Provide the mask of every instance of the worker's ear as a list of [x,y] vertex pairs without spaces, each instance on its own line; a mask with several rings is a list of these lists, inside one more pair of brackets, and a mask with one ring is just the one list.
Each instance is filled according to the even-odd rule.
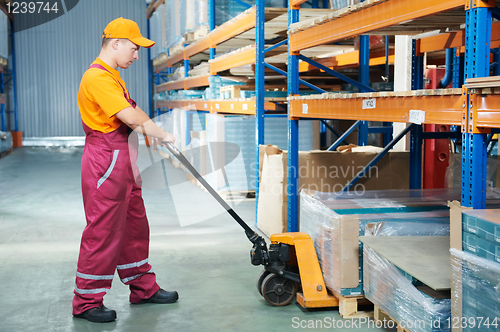
[[112,42],[112,46],[114,50],[117,50],[119,46],[120,40],[121,39],[114,39]]

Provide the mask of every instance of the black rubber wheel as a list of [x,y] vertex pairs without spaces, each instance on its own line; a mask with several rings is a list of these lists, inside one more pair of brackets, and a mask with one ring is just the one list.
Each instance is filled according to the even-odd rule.
[[272,272],[266,271],[268,270],[263,270],[260,274],[257,281],[257,288],[261,296],[263,295],[262,292],[262,286],[263,280]]
[[295,282],[294,282],[274,273],[271,273],[265,277],[262,283],[261,292],[263,296],[271,305],[276,306],[284,306],[288,305],[291,301],[295,299],[297,290]]

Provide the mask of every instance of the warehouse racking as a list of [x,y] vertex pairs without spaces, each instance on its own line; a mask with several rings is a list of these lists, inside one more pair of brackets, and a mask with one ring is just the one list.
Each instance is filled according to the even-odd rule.
[[[156,102],[156,115],[161,114],[161,109],[183,108],[188,111],[195,111],[256,116],[256,162],[259,162],[258,146],[264,143],[264,116],[280,116],[275,113],[281,113],[284,117],[286,98],[264,98],[264,72],[273,71],[286,77],[287,47],[288,40],[286,36],[289,22],[287,8],[266,8],[261,0],[233,19],[215,29],[214,14],[209,15],[211,31],[207,35],[191,44],[185,44],[183,48],[176,48],[177,52],[160,56],[155,62],[155,75],[156,92],[196,88],[209,86],[209,77],[239,66],[248,65],[255,65],[255,97],[250,99],[212,100],[175,100],[165,101],[161,100]],[[322,54],[336,52],[317,61],[331,68],[338,69],[357,66],[360,52],[351,50],[345,45],[316,46],[303,52],[310,57]],[[160,83],[164,77],[172,73],[173,66],[183,62],[187,69],[190,60],[209,50],[209,74],[192,77],[185,71],[185,78],[175,81]],[[384,52],[374,52],[367,60],[367,66],[394,63],[394,51],[387,48]],[[302,9],[303,20],[317,19],[324,15],[325,9],[309,9]],[[326,91],[300,79],[301,85],[320,93]],[[299,68],[300,72],[308,72],[316,69],[304,61]],[[149,5],[148,17],[153,9],[158,7],[163,1],[158,1]],[[217,52],[237,48],[231,52],[215,58],[216,48]],[[214,0],[208,8],[213,9]],[[255,194],[258,195],[258,180]],[[358,84],[353,80],[348,81],[353,84]],[[348,52],[340,53],[347,48]],[[151,116],[155,113],[151,108]]]
[[[479,83],[469,87],[466,83],[463,88],[429,91],[413,91],[401,93],[363,93],[338,96],[329,94],[305,97],[297,96],[298,59],[305,60],[300,52],[309,48],[369,33],[388,34],[400,33],[413,34],[465,24],[465,30],[438,36],[425,38],[415,45],[415,55],[433,50],[457,47],[465,53],[465,79],[489,76],[490,61],[490,48],[498,45],[498,24],[492,26],[491,17],[499,17],[494,1],[415,1],[399,0],[375,1],[364,1],[358,6],[326,15],[315,24],[297,24],[290,26],[289,35],[289,126],[288,166],[294,167],[298,166],[297,137],[297,120],[306,118],[348,119],[414,123],[402,133],[412,130],[410,188],[420,188],[421,143],[422,135],[420,124],[437,124],[458,125],[462,126],[462,206],[485,209],[486,197],[486,158],[487,134],[494,128],[500,127],[498,107],[499,97],[497,88]],[[298,231],[297,180],[293,172],[289,172],[288,213],[288,231]],[[296,23],[302,0],[290,1],[291,23]],[[422,63],[414,59],[414,72],[421,71]],[[403,135],[399,135],[386,147],[385,152]],[[373,101],[377,107],[371,108],[366,106],[366,101]],[[422,82],[415,81],[414,88],[421,88]]]
[[[422,132],[420,124],[439,124],[461,126],[463,144],[462,161],[465,166],[462,175],[462,205],[484,209],[486,190],[485,176],[487,133],[499,126],[499,113],[495,111],[499,92],[496,88],[464,85],[458,70],[454,71],[453,89],[420,90],[423,86],[423,54],[453,48],[454,61],[458,64],[460,54],[465,54],[465,78],[489,76],[490,49],[500,46],[500,23],[492,24],[491,17],[499,14],[494,2],[456,0],[411,2],[407,0],[370,0],[339,10],[323,10],[299,9],[304,0],[290,1],[288,10],[279,8],[264,8],[263,1],[257,0],[256,5],[216,29],[213,21],[209,34],[156,63],[156,92],[209,86],[209,76],[246,64],[254,64],[256,97],[251,100],[196,100],[158,101],[156,105],[158,114],[161,108],[181,107],[188,110],[256,115],[256,157],[258,162],[258,146],[263,143],[263,119],[267,111],[282,110],[284,100],[264,100],[264,73],[267,68],[288,76],[288,107],[289,167],[298,167],[298,119],[328,119],[357,120],[355,124],[341,139],[358,127],[366,138],[366,121],[416,123],[393,140],[385,138],[386,153],[406,132],[411,132],[411,151],[410,188],[420,188],[421,146],[422,139],[438,136]],[[313,61],[308,58],[315,48],[327,46],[365,34],[391,35],[402,34],[412,35],[452,27],[455,31],[419,39],[414,42],[413,91],[401,92],[375,92],[367,87],[367,66],[394,62],[394,51],[369,54],[365,39],[361,38],[360,50]],[[298,75],[315,67],[347,81],[365,92],[346,94],[329,93],[301,79]],[[183,61],[187,66],[191,57],[210,51],[210,74],[187,78],[181,80],[159,84],[164,70],[170,73],[173,66]],[[289,172],[288,231],[298,231],[298,203],[297,180],[293,172]],[[360,82],[348,79],[333,70],[358,64],[360,69]],[[242,40],[251,41],[250,45],[215,59],[216,47],[226,50],[241,45]],[[268,63],[274,58],[282,65],[286,44],[288,44],[287,72]],[[299,83],[323,94],[307,96],[298,96]],[[388,133],[382,128],[375,128],[375,132]],[[368,108],[367,103],[374,102],[376,108]],[[288,32],[288,38],[279,38],[284,32]],[[150,8],[162,2],[156,1]],[[299,22],[299,11],[303,20]],[[355,178],[346,188],[354,184]]]
[[[8,19],[7,29],[10,40],[11,56],[12,60],[10,64],[7,63],[7,59],[0,58],[0,120],[1,124],[0,131],[5,131],[11,127],[7,125],[6,113],[12,113],[14,125],[13,130],[15,136],[19,134],[17,112],[17,105],[16,101],[17,97],[16,88],[15,53],[15,47],[13,15],[7,12],[4,7],[0,6],[0,10],[5,13]],[[11,86],[13,99],[12,102],[12,111],[7,111],[5,107],[7,95],[6,92],[6,88],[9,84]],[[19,138],[15,137],[15,141],[19,140]]]

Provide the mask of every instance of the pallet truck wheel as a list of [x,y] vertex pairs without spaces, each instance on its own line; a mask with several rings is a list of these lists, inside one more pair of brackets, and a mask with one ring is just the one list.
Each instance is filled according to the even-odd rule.
[[262,294],[263,296],[262,289],[262,284],[264,280],[271,272],[267,271],[268,270],[263,270],[260,274],[257,281],[257,288],[261,296]]
[[261,289],[261,293],[266,300],[273,306],[285,306],[289,304],[295,297],[297,291],[295,282],[273,273],[271,273],[265,277],[262,283]]

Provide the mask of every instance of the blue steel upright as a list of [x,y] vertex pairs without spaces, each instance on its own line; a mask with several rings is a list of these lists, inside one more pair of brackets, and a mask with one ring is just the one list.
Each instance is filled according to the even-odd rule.
[[[461,202],[462,206],[475,208],[478,209],[486,207],[486,192],[487,134],[471,133],[469,127],[470,115],[474,110],[474,100],[469,95],[466,103],[467,115],[467,125],[462,135],[463,140],[462,155],[462,197]],[[491,12],[489,8],[474,8],[474,1],[470,1],[470,7],[466,12],[465,57],[465,78],[484,77],[489,76],[490,64],[491,16]]]
[[13,100],[14,127],[14,131],[19,131],[18,125],[17,106],[17,86],[16,65],[16,61],[15,42],[14,23],[12,20],[10,23],[11,49],[12,49],[11,59],[12,57],[12,73],[11,71],[12,78]]
[[[298,153],[298,120],[291,120],[289,117],[288,122],[288,133],[287,188],[287,230],[290,232],[295,232],[299,230],[298,223],[298,206],[299,202],[298,183],[299,166]],[[299,95],[299,80],[298,59],[298,55],[292,55],[289,50],[288,57],[288,73],[287,82],[288,96]],[[289,8],[288,13],[288,26],[299,21],[299,10],[295,8]],[[290,114],[289,108],[287,113]],[[288,108],[291,106],[288,103]],[[288,47],[290,50],[290,45]]]
[[[216,10],[215,1],[217,0],[208,0],[209,6],[209,27],[210,31],[214,30],[216,26]],[[209,57],[210,59],[214,59],[216,54],[216,49],[211,47],[209,50]]]
[[256,144],[255,149],[255,163],[256,161],[255,174],[256,182],[255,186],[256,190],[255,194],[256,196],[256,217],[257,215],[257,207],[259,188],[259,146],[264,144],[264,120],[265,112],[264,107],[265,81],[264,74],[265,68],[264,64],[265,58],[265,37],[264,33],[265,15],[265,0],[256,0],[256,52],[255,75],[256,110],[255,127],[255,140]]
[[410,179],[409,188],[412,189],[421,189],[422,177],[421,178],[422,162],[422,125],[414,125],[414,127],[410,133],[410,166],[409,181]]
[[[422,137],[423,129],[421,125],[415,125],[410,133],[410,178],[409,189],[421,189],[421,183],[422,179],[421,175],[422,169]],[[424,74],[423,61],[423,56],[416,56],[416,41],[413,39],[412,46],[412,77],[411,86],[412,90],[418,90],[423,89],[423,78]]]
[[[0,115],[1,127],[1,131],[6,131],[5,109],[5,104],[1,102],[0,107]],[[0,72],[0,95],[3,94],[4,94],[4,74],[2,69]]]
[[[151,48],[147,48],[148,70],[148,97],[149,95],[148,101],[149,117],[151,118],[153,117],[154,109],[154,103],[153,98],[154,94],[152,90],[152,81],[153,77],[151,60]],[[150,19],[148,16],[147,21],[147,39],[151,39],[150,30]]]
[[[369,36],[365,35],[360,36],[359,51],[359,82],[364,85],[369,86],[369,62],[370,58],[369,49]],[[358,145],[363,146],[368,145],[368,121],[361,121],[358,130]]]

